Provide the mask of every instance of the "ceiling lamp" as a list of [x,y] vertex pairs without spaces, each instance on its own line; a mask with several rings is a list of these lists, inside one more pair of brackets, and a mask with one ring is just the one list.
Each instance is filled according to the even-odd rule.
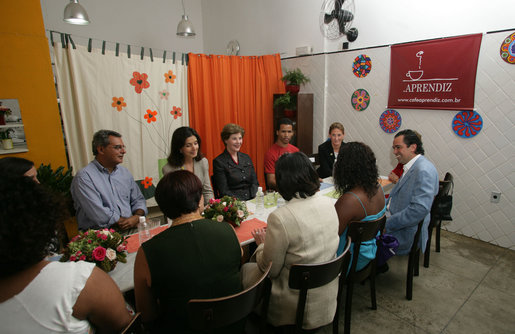
[[78,2],[78,0],[70,0],[70,3],[65,7],[63,20],[68,23],[72,24],[81,25],[86,25],[90,23],[88,15],[86,11]]
[[185,1],[181,0],[182,4],[183,10],[182,20],[179,23],[177,27],[177,33],[175,33],[179,36],[183,36],[188,37],[197,35],[195,34],[194,28],[192,24],[188,19],[188,17],[185,12],[184,2]]

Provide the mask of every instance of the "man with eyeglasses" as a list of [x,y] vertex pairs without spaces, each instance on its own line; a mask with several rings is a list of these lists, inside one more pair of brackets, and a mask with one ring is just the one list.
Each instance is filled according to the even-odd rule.
[[126,152],[124,144],[119,133],[111,130],[99,130],[93,135],[92,148],[95,159],[75,175],[71,187],[71,192],[74,202],[79,229],[83,230],[116,227],[121,230],[127,230],[137,226],[140,216],[146,215],[147,211],[145,199],[130,172],[124,167],[120,165]]

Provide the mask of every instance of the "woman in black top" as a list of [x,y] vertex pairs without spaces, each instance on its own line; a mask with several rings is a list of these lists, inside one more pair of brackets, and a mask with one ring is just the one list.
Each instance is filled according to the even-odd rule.
[[344,143],[343,141],[344,135],[344,128],[342,124],[338,122],[331,123],[329,130],[329,139],[325,141],[325,142],[318,146],[318,154],[319,158],[320,166],[317,170],[317,172],[320,178],[324,178],[329,177],[333,175],[333,167],[339,152],[340,148]]
[[[203,208],[202,185],[198,177],[189,171],[181,170],[164,175],[156,187],[155,198],[165,216],[173,220],[172,226],[143,244],[138,251],[135,262],[134,281],[137,310],[141,312],[143,322],[152,332],[175,333],[194,333],[189,326],[186,304],[191,299],[217,298],[237,293],[242,290],[240,278],[241,248],[233,228],[227,223],[204,219],[201,215],[201,208]],[[231,333],[233,328],[224,328],[220,333]]]
[[255,197],[259,185],[253,164],[251,158],[246,154],[240,152],[241,145],[245,130],[238,125],[230,123],[224,126],[221,135],[222,140],[225,146],[225,151],[213,160],[214,182],[213,186],[220,197],[227,195],[235,197],[241,200],[249,200]]

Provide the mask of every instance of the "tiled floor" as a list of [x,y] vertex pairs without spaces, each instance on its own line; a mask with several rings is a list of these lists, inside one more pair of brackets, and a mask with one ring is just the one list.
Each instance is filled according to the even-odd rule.
[[[352,333],[442,333],[446,334],[465,333],[515,333],[515,251],[502,248],[483,242],[442,230],[441,253],[435,253],[433,243],[429,269],[423,267],[421,257],[420,275],[414,278],[413,300],[409,301],[405,299],[405,285],[407,265],[407,257],[395,257],[389,260],[390,271],[377,277],[377,310],[371,311],[368,282],[364,285],[357,284],[354,291],[351,328]],[[332,326],[327,326],[317,331],[317,334],[332,333]],[[340,317],[340,333],[343,333],[343,311]]]

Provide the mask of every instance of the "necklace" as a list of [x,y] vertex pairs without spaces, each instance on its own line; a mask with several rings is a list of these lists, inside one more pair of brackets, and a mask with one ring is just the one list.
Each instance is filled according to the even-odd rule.
[[191,222],[195,220],[202,219],[202,216],[197,212],[193,212],[195,213],[190,213],[181,215],[181,216],[176,218],[172,220],[172,226],[177,226],[182,224]]

